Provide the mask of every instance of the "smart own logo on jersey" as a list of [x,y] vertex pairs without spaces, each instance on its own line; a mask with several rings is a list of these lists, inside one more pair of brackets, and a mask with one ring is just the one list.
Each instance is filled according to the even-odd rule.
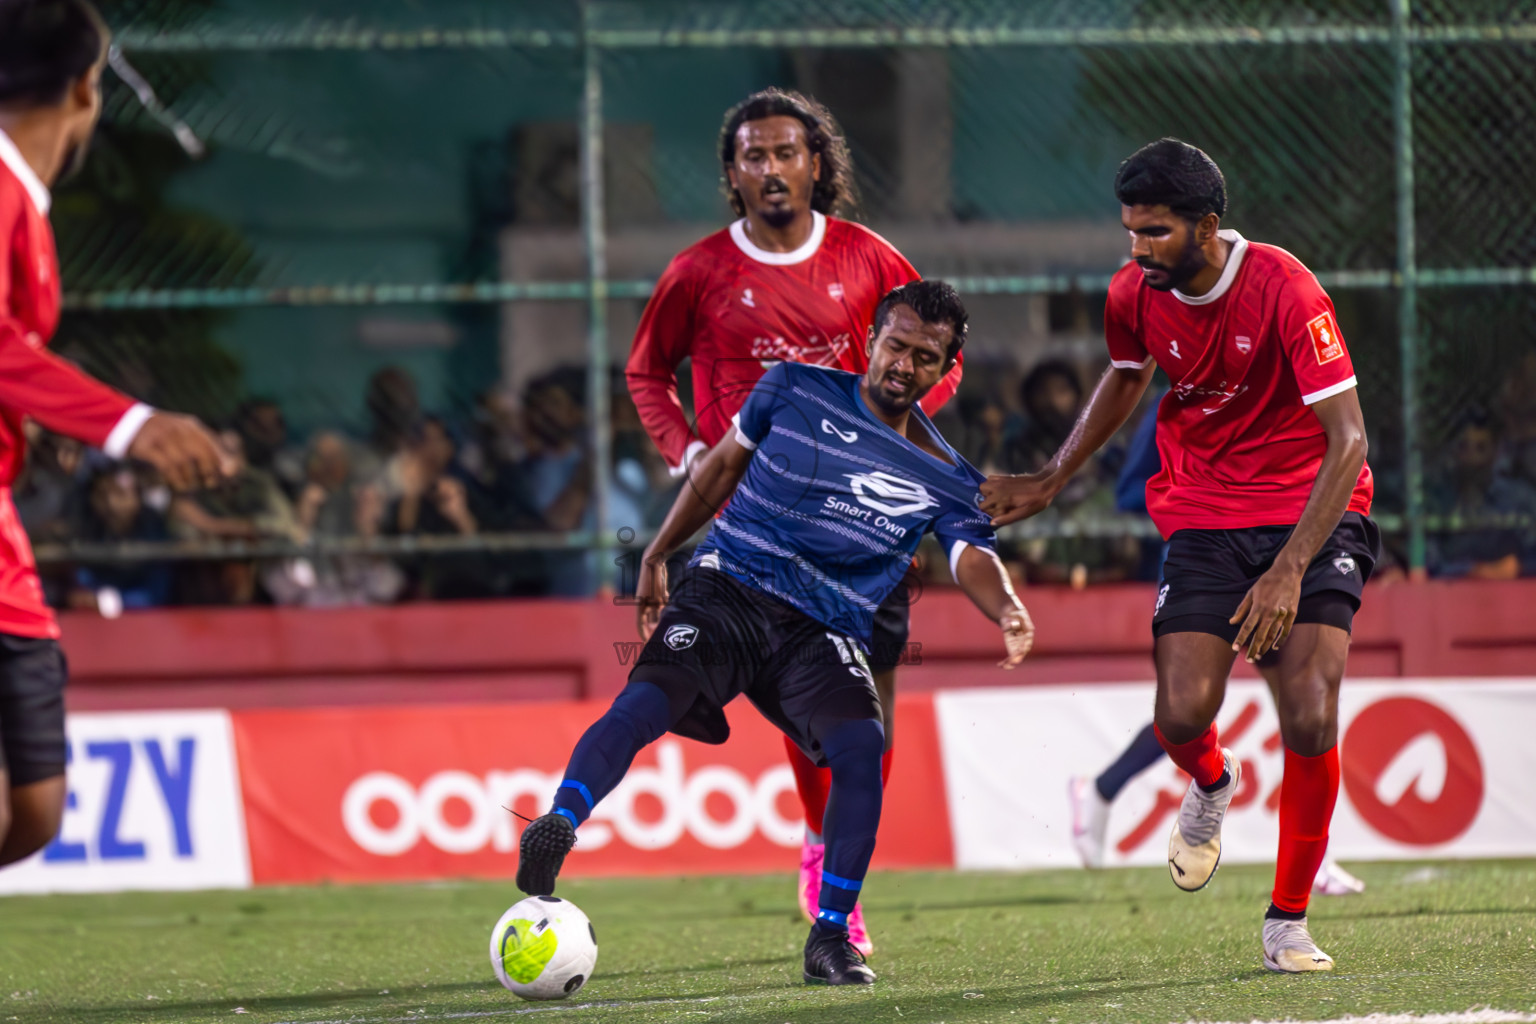
[[870,473],[845,474],[856,498],[861,504],[890,516],[901,516],[916,513],[938,505],[923,485],[905,480],[888,473],[877,471]]

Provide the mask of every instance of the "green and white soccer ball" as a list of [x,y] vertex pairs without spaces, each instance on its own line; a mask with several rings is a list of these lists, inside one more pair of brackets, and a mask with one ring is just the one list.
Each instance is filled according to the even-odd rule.
[[490,958],[497,977],[503,986],[522,998],[530,1000],[554,1000],[566,998],[580,989],[591,975],[596,963],[598,948],[594,929],[586,915],[571,902],[552,896],[537,896],[524,899],[507,910],[496,924],[490,939]]

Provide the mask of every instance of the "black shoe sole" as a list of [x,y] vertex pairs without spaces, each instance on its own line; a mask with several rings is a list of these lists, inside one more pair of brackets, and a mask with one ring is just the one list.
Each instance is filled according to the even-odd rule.
[[565,858],[574,845],[575,838],[574,829],[562,817],[552,822],[553,814],[539,818],[529,824],[522,834],[519,845],[520,855],[516,878],[516,886],[526,894],[533,896],[551,895],[554,891],[557,877]]
[[848,985],[857,986],[862,985],[866,986],[875,984],[875,978],[862,975],[848,975],[847,980],[835,981],[810,974],[809,972],[803,972],[804,982],[809,985],[816,985],[837,986]]

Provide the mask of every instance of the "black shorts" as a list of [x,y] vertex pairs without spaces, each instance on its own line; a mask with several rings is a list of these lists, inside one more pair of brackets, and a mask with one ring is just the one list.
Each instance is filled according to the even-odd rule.
[[[1183,529],[1170,537],[1153,619],[1154,637],[1177,632],[1203,632],[1234,642],[1240,626],[1229,622],[1251,585],[1267,570],[1292,533],[1293,526],[1268,526],[1223,530]],[[1372,520],[1356,512],[1347,512],[1304,573],[1296,623],[1320,623],[1349,631],[1365,585],[1381,553],[1380,531]]]
[[628,679],[651,683],[668,695],[678,735],[713,744],[725,743],[730,731],[723,708],[742,693],[817,764],[824,763],[820,741],[829,729],[849,720],[882,719],[882,711],[862,645],[793,608],[717,570],[693,566],[679,580],[650,640],[644,647]]
[[901,580],[875,612],[869,652],[869,661],[872,672],[878,674],[892,670],[907,660],[906,651],[910,627],[910,606],[913,592],[918,585],[915,576],[909,573]]
[[0,634],[0,764],[8,773],[10,786],[24,785],[63,775],[66,761],[64,696],[67,666],[60,646],[55,640]]

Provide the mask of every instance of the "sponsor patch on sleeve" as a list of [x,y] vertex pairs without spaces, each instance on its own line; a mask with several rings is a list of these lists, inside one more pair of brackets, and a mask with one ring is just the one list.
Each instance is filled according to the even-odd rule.
[[1321,366],[1344,356],[1344,347],[1338,329],[1331,313],[1325,312],[1307,322],[1307,327],[1317,361]]

